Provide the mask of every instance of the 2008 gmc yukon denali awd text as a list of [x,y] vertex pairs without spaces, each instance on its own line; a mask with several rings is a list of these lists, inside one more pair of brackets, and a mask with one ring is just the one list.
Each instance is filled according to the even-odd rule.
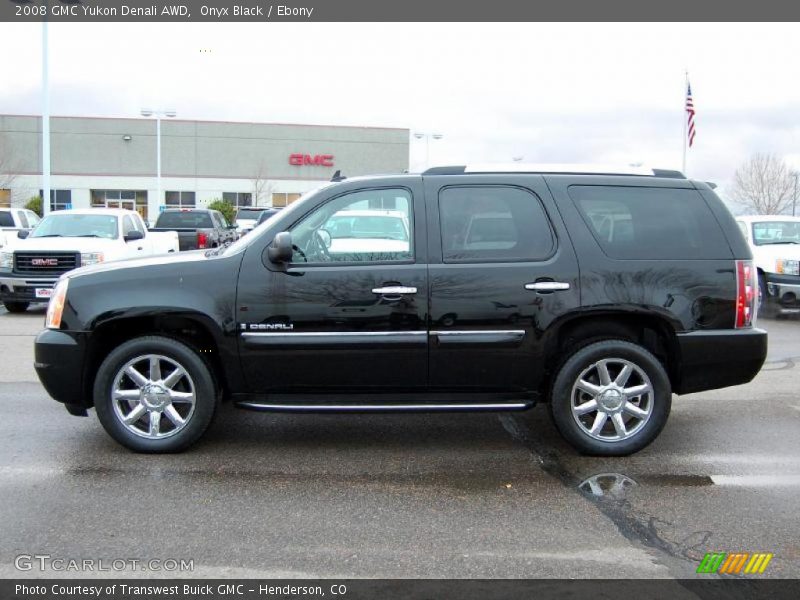
[[538,401],[547,402],[558,431],[581,453],[622,456],[642,449],[658,435],[668,419],[672,396],[745,383],[757,374],[766,356],[767,333],[753,326],[757,288],[750,250],[730,213],[709,186],[672,171],[514,165],[507,169],[495,166],[438,167],[421,174],[346,179],[312,192],[228,248],[82,268],[61,276],[49,305],[45,329],[35,340],[35,367],[47,391],[73,415],[85,415],[93,405],[104,428],[121,444],[140,452],[178,452],[196,441],[209,425],[221,400],[242,408],[267,411],[492,411],[528,409]]

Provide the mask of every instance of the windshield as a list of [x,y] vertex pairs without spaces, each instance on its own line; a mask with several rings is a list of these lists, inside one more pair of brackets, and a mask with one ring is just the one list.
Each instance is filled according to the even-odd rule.
[[[286,230],[297,219],[304,209],[305,200],[310,199],[319,192],[335,184],[329,181],[323,185],[303,194],[300,198],[287,207],[279,210],[276,216],[286,223]],[[216,250],[215,253],[227,256],[234,254],[241,251],[261,237],[259,233],[263,231],[274,224],[274,219],[270,218],[257,225],[252,231],[235,242],[229,245]]]
[[800,244],[800,222],[792,221],[769,221],[753,223],[753,240],[755,245],[759,246],[763,245],[782,244]]
[[55,213],[45,217],[31,234],[30,238],[55,237],[96,237],[110,239],[117,239],[118,235],[117,217],[113,215],[87,214],[61,214]]
[[208,212],[190,211],[182,211],[178,212],[164,212],[158,217],[155,228],[174,228],[178,229],[185,228],[189,229],[208,228],[213,228],[211,217]]

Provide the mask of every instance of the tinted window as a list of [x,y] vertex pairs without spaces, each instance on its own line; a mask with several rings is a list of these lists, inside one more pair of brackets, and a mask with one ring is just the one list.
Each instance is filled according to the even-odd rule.
[[[297,248],[292,262],[303,263],[407,261],[413,259],[412,210],[412,200],[408,191],[401,189],[378,189],[348,193],[324,204],[313,211],[291,229],[293,241]],[[373,208],[390,204],[393,209]]]
[[731,252],[718,223],[700,194],[693,190],[658,188],[603,186],[570,186],[569,192],[588,227],[602,249],[609,257],[621,259],[698,259],[731,258]]
[[164,212],[158,218],[156,224],[156,228],[175,228],[179,229],[184,228],[190,229],[205,228],[213,228],[211,217],[208,212],[182,211],[180,212]]
[[4,212],[0,212],[0,227],[13,227],[15,226],[12,214],[9,212],[2,211]]
[[263,210],[254,209],[240,208],[236,214],[235,220],[243,219],[246,220],[254,220],[259,218]]
[[443,258],[445,262],[524,261],[543,260],[553,252],[554,240],[548,219],[538,198],[529,191],[507,186],[466,186],[445,188],[440,192],[439,200]]

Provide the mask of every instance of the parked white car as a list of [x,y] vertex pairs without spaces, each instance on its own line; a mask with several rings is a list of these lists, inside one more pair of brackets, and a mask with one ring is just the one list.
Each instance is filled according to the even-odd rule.
[[11,245],[17,238],[18,231],[30,231],[39,223],[40,219],[38,215],[32,211],[24,208],[0,208],[0,248]]
[[800,251],[800,217],[792,217],[773,215],[737,217],[737,221],[751,249],[758,274],[762,313],[800,313]]
[[330,235],[330,244],[328,250],[331,255],[369,252],[406,253],[410,251],[409,228],[405,212],[395,210],[365,209],[363,210],[344,210],[333,214],[325,224],[324,228]]
[[174,232],[149,232],[137,212],[123,209],[98,209],[59,210],[47,215],[27,237],[15,241],[11,247],[0,250],[0,299],[9,312],[23,312],[33,302],[47,302],[52,293],[53,286],[60,275],[77,267],[99,263],[179,252],[178,234]]

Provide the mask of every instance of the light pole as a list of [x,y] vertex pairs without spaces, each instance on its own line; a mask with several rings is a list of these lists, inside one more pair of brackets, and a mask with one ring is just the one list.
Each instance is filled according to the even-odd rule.
[[161,118],[164,117],[173,118],[178,114],[173,110],[162,110],[142,109],[140,114],[144,117],[148,117],[155,116],[156,120],[157,154],[157,200],[160,207],[162,205],[161,174]]
[[42,197],[42,216],[46,216],[50,212],[51,180],[50,141],[50,102],[49,79],[49,54],[48,31],[48,21],[46,17],[42,23]]
[[792,174],[794,178],[794,185],[792,203],[792,216],[795,217],[796,207],[797,195],[798,177],[800,176],[800,172],[796,171],[793,171]]
[[426,147],[426,157],[425,166],[426,170],[429,166],[430,146],[430,139],[439,140],[443,138],[443,135],[438,133],[421,133],[414,133],[414,137],[417,139],[425,139]]

